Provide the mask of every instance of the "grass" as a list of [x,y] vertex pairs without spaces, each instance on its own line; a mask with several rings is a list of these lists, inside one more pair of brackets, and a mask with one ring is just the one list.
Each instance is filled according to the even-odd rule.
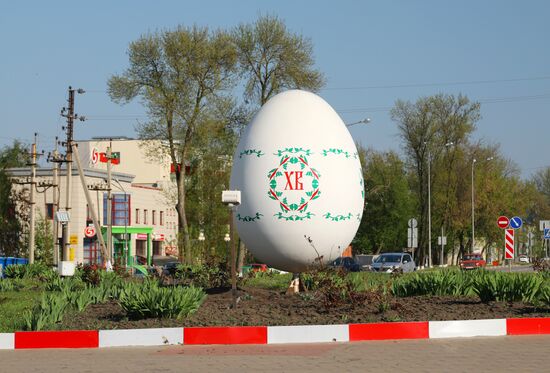
[[24,322],[23,317],[25,310],[31,310],[42,295],[44,290],[36,286],[35,282],[31,280],[23,280],[24,287],[18,291],[14,291],[0,292],[0,332],[12,332],[16,330],[22,330]]
[[269,290],[281,291],[285,291],[288,287],[292,279],[292,274],[289,273],[285,274],[267,273],[257,272],[252,276],[244,279],[243,282],[246,286],[256,287]]

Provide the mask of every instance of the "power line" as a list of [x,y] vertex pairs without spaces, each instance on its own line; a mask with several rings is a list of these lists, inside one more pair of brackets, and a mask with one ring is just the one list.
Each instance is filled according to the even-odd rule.
[[461,85],[471,85],[486,84],[503,83],[514,82],[531,81],[550,80],[550,76],[543,76],[539,77],[531,77],[511,79],[480,80],[463,81],[445,82],[422,83],[402,84],[383,85],[363,86],[337,87],[322,88],[323,91],[336,90],[352,90],[375,89],[409,88],[422,87],[444,86]]
[[[522,96],[499,97],[493,98],[484,98],[477,100],[473,100],[483,104],[506,103],[522,102],[526,101],[550,99],[550,93],[545,94]],[[384,106],[386,107],[355,108],[336,110],[339,113],[349,113],[372,112],[386,112],[390,111],[394,107],[390,106]]]

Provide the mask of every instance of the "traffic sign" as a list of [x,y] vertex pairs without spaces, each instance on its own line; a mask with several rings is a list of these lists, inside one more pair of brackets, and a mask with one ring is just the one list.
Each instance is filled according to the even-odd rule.
[[94,226],[87,226],[84,231],[84,235],[89,238],[95,237],[96,233]]
[[515,230],[513,229],[506,229],[505,232],[505,259],[514,259],[514,238]]
[[416,228],[417,226],[417,220],[414,218],[412,218],[408,220],[408,227],[411,228]]
[[550,220],[540,220],[539,223],[539,227],[540,231],[544,231],[545,228],[550,228]]
[[500,216],[497,220],[497,224],[499,227],[500,228],[504,229],[508,227],[509,223],[509,221],[508,217],[504,216]]
[[418,246],[418,229],[416,228],[408,228],[408,242],[407,247],[410,248],[417,248]]
[[515,229],[519,229],[522,225],[522,219],[519,217],[515,216],[510,219],[510,228]]
[[544,231],[544,239],[550,239],[550,228],[545,228]]
[[447,243],[447,237],[445,236],[438,236],[438,245],[446,245]]

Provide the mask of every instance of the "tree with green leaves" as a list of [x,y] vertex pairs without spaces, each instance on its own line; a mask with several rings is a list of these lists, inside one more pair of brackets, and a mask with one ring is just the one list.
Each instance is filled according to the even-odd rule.
[[[451,144],[458,149],[468,143],[468,138],[480,117],[480,105],[461,95],[457,96],[452,95],[438,94],[438,95],[420,98],[415,103],[398,100],[390,113],[392,120],[397,123],[399,132],[403,142],[407,165],[412,175],[411,185],[418,199],[419,232],[418,243],[419,247],[418,254],[419,263],[423,263],[428,247],[428,179],[432,190],[438,179],[442,180],[450,189],[453,184],[453,179],[455,150],[451,150],[446,146]],[[444,211],[448,211],[448,215],[441,220],[441,224],[448,224],[449,216],[451,215],[450,192],[444,202]],[[428,161],[431,166],[431,172],[428,176]],[[444,165],[438,169],[437,164]]]
[[269,98],[285,89],[303,89],[315,92],[324,86],[324,78],[322,73],[314,68],[313,47],[310,40],[300,35],[290,32],[283,21],[276,16],[265,15],[259,18],[255,23],[239,25],[232,33],[234,42],[237,49],[240,72],[246,81],[245,86],[245,95],[247,99],[257,101],[261,107]]
[[365,204],[361,223],[353,243],[355,253],[371,253],[378,254],[385,251],[401,251],[407,245],[407,221],[414,215],[415,201],[409,187],[407,174],[404,163],[394,151],[378,152],[371,150],[365,150],[360,147],[359,152],[363,169],[365,193]]
[[0,150],[0,255],[12,256],[21,255],[25,249],[22,234],[28,221],[27,217],[28,213],[28,206],[25,204],[17,203],[25,200],[26,194],[25,190],[16,190],[13,186],[13,181],[7,172],[9,168],[25,166],[30,160],[28,149],[24,144],[16,140],[11,146],[7,146]]
[[186,166],[189,162],[194,139],[197,131],[216,111],[216,106],[227,104],[228,98],[223,94],[234,85],[237,59],[237,52],[229,35],[222,31],[212,32],[205,28],[195,26],[191,28],[179,27],[174,30],[145,35],[130,44],[128,52],[129,56],[129,67],[122,74],[112,76],[108,82],[108,92],[113,101],[123,104],[139,97],[148,109],[149,121],[139,126],[138,131],[140,138],[162,140],[162,144],[167,144],[163,149],[157,149],[157,153],[161,155],[167,154],[176,171],[178,227],[182,238],[179,243],[180,259],[191,262],[191,245],[186,203],[187,187]]

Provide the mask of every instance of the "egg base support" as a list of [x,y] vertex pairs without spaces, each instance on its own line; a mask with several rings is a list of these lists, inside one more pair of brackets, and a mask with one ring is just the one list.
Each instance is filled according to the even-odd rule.
[[74,348],[95,348],[132,346],[243,344],[280,344],[303,343],[346,342],[377,340],[424,339],[493,336],[532,335],[550,335],[550,317],[546,318],[528,318],[410,322],[396,322],[361,324],[281,326],[197,327],[163,328],[147,329],[66,331],[49,331],[0,333],[0,349]]

